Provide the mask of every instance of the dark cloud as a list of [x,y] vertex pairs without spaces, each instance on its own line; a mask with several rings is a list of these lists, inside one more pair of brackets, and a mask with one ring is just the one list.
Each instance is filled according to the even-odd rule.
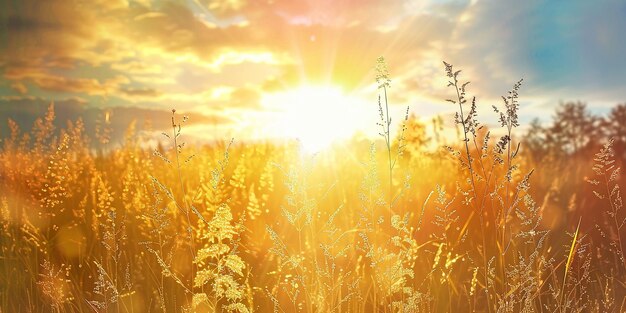
[[32,0],[20,1],[0,0],[0,6],[4,11],[0,16],[0,21],[2,37],[0,62],[10,65],[30,65],[45,66],[49,63],[67,63],[67,60],[76,59],[78,53],[96,39],[97,34],[94,30],[94,24],[98,22],[97,18],[92,18],[91,13],[74,1],[53,0],[47,1],[36,1]]
[[244,49],[250,49],[263,47],[262,37],[255,34],[255,30],[248,27],[237,27],[219,28],[206,23],[197,16],[187,7],[178,3],[168,2],[157,12],[149,12],[135,17],[128,25],[128,35],[133,41],[140,42],[142,46],[153,47],[168,53],[189,54],[208,61],[214,58],[221,48]]
[[19,94],[23,95],[27,93],[28,91],[28,89],[25,84],[24,84],[20,82],[15,82],[17,83],[13,83],[10,85],[11,89],[12,89],[18,92]]
[[158,74],[162,73],[162,67],[158,64],[149,64],[145,62],[139,61],[128,61],[130,62],[116,63],[111,65],[111,68],[118,71],[122,73],[143,75],[148,74]]
[[[157,131],[170,129],[172,112],[168,110],[155,109],[136,107],[122,107],[100,108],[91,106],[79,99],[68,99],[61,101],[54,101],[54,108],[56,117],[55,122],[58,129],[65,127],[67,121],[74,121],[80,118],[85,122],[87,132],[93,139],[95,135],[95,124],[105,121],[105,114],[108,114],[111,128],[113,141],[120,141],[125,131],[132,122],[136,122],[138,130],[145,130],[144,125],[150,125],[151,130]],[[23,98],[19,99],[0,99],[0,138],[8,135],[7,119],[15,120],[23,131],[29,131],[36,119],[44,116],[51,102],[40,98]],[[229,118],[215,114],[209,115],[191,112],[177,112],[181,119],[183,114],[189,117],[188,125],[207,125],[211,126],[218,125],[224,125],[232,123]]]
[[9,67],[4,72],[4,78],[20,83],[27,82],[32,84],[43,90],[56,92],[81,93],[92,95],[102,95],[112,93],[119,89],[121,85],[129,83],[129,79],[121,75],[108,79],[80,78],[73,78],[52,74],[44,69],[32,67]]

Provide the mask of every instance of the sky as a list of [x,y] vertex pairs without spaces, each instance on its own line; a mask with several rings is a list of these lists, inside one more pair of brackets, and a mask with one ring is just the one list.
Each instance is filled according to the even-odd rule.
[[520,93],[522,122],[538,117],[547,121],[560,101],[585,101],[593,112],[601,113],[626,100],[625,76],[626,70],[626,1],[589,1],[415,0],[328,0],[314,1],[284,0],[179,0],[117,0],[66,1],[0,0],[0,122],[13,118],[26,128],[53,102],[60,120],[83,117],[88,127],[107,113],[114,128],[124,130],[133,119],[159,130],[168,126],[172,108],[189,117],[188,136],[207,141],[233,137],[241,140],[275,138],[299,138],[313,142],[325,138],[377,133],[378,96],[373,71],[378,56],[386,58],[392,80],[388,98],[394,116],[401,120],[408,105],[410,112],[426,119],[439,113],[451,124],[454,107],[444,100],[455,95],[447,88],[443,60],[462,70],[461,79],[470,80],[469,93],[476,96],[485,119],[495,119],[488,111],[521,77],[525,81]]

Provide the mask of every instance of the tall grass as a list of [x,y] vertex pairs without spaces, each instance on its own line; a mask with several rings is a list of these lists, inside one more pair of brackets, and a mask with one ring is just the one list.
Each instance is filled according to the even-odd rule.
[[[622,239],[626,222],[620,190],[622,156],[614,152],[614,140],[607,140],[594,157],[565,159],[553,150],[538,161],[525,147],[528,138],[517,132],[521,80],[494,108],[500,120],[480,123],[481,103],[469,94],[469,86],[451,64],[444,63],[443,73],[448,79],[460,139],[432,152],[414,143],[427,141],[418,122],[407,114],[394,132],[388,95],[391,79],[383,58],[377,61],[376,82],[381,94],[378,102],[380,141],[348,141],[347,148],[308,155],[295,144],[229,142],[208,146],[184,145],[186,119],[172,110],[171,127],[163,133],[161,144],[154,150],[138,144],[146,135],[129,128],[121,146],[111,144],[110,116],[101,116],[93,142],[81,120],[67,122],[67,127],[56,128],[53,106],[26,132],[11,120],[0,150],[0,307],[3,312],[254,312],[620,312],[625,310],[626,264]],[[441,130],[441,120],[433,119],[433,128]],[[499,130],[486,127],[497,122]]]

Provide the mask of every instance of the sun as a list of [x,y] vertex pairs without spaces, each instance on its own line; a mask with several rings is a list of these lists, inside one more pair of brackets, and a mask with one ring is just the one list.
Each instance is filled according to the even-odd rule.
[[278,111],[277,118],[272,128],[275,136],[282,138],[294,138],[299,140],[303,148],[308,152],[318,152],[328,147],[334,142],[347,139],[367,125],[367,117],[364,113],[368,102],[356,96],[346,95],[341,88],[334,86],[302,86],[295,89],[268,95],[264,99],[265,103]]

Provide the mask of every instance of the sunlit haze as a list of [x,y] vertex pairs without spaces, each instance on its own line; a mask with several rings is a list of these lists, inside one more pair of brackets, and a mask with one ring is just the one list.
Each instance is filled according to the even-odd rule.
[[[501,96],[520,78],[525,78],[522,119],[527,122],[537,117],[545,121],[560,101],[586,101],[593,112],[605,114],[610,107],[626,97],[620,80],[625,70],[622,60],[625,50],[621,32],[625,27],[624,4],[618,1],[574,1],[549,3],[496,1],[415,1],[411,0],[383,1],[169,1],[131,0],[74,2],[56,0],[52,1],[2,1],[0,19],[0,118],[12,116],[20,126],[27,127],[54,101],[61,120],[82,116],[89,129],[109,110],[113,129],[126,129],[134,118],[139,129],[149,120],[157,133],[167,125],[167,114],[173,108],[190,117],[189,136],[199,141],[292,138],[299,138],[311,149],[317,149],[358,130],[370,138],[379,134],[375,124],[377,105],[373,68],[377,56],[386,56],[392,81],[388,102],[394,112],[402,112],[406,106],[423,121],[440,115],[447,127],[452,127],[452,106],[444,100],[450,96],[441,69],[443,60],[456,64],[472,81],[472,91],[484,105],[498,104]],[[113,133],[113,141],[120,141],[123,131]]]
[[328,146],[337,140],[347,139],[360,130],[366,129],[372,121],[367,99],[362,99],[344,94],[340,88],[331,86],[303,86],[294,89],[274,94],[269,94],[263,97],[262,104],[277,111],[276,120],[269,126],[273,136],[298,139],[302,144],[303,148],[310,152],[316,152]]
[[621,193],[626,183],[626,0],[617,0],[0,0],[0,313],[145,313],[451,313],[603,313],[626,312],[626,210]]

